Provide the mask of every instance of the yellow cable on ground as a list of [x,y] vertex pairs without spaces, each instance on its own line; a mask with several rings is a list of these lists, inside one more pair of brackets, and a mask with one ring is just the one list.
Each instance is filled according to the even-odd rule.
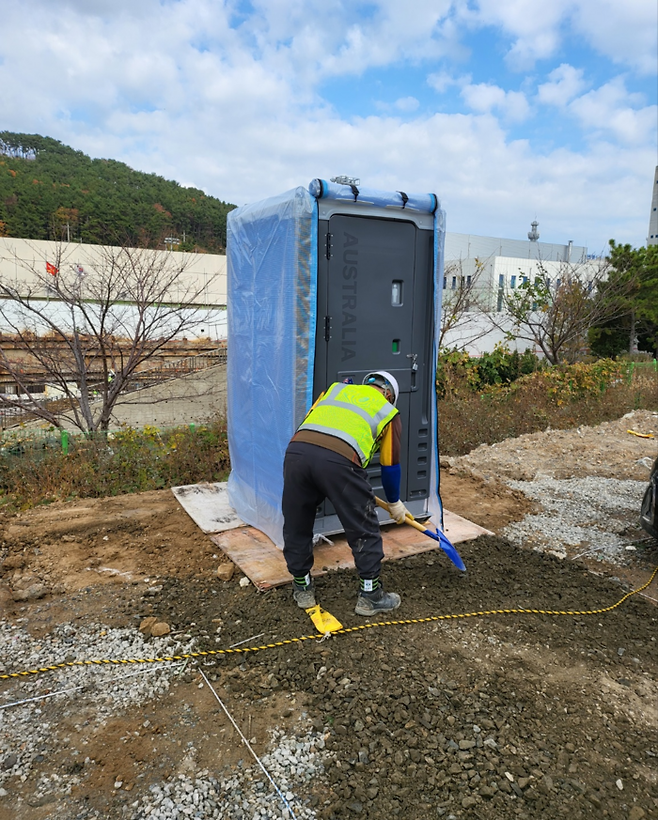
[[266,644],[260,646],[192,652],[179,655],[150,658],[104,659],[69,661],[20,672],[0,674],[0,680],[22,678],[64,668],[87,666],[124,665],[179,661],[185,659],[249,653],[285,646],[309,640],[323,640],[329,635],[333,636],[352,633],[367,629],[386,626],[416,624],[502,614],[536,614],[554,616],[579,616],[603,614],[613,611],[628,599],[646,589],[652,582],[658,573],[657,565],[648,581],[637,589],[627,593],[615,603],[609,606],[597,609],[581,611],[567,610],[517,609],[499,609],[453,614],[430,616],[425,617],[363,624],[338,630],[330,633],[307,635]]

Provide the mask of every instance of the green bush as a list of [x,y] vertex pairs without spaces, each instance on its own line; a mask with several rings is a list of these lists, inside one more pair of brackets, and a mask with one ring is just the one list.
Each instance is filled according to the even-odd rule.
[[211,424],[160,430],[154,427],[146,427],[142,430],[128,429],[112,433],[88,435],[69,435],[67,452],[63,450],[59,434],[52,432],[42,435],[32,433],[4,434],[0,440],[0,497],[5,504],[20,508],[75,497],[101,497],[201,482],[225,480],[229,470],[228,444],[225,419],[219,419]]
[[437,393],[440,398],[463,392],[479,392],[491,385],[508,385],[523,376],[545,368],[547,365],[530,350],[520,353],[516,351],[511,352],[505,345],[497,344],[492,353],[485,353],[478,357],[472,357],[467,353],[455,350],[440,352],[437,368]]
[[596,424],[617,418],[634,409],[656,409],[658,405],[658,375],[652,366],[639,366],[619,361],[601,360],[593,363],[547,367],[508,384],[490,385],[479,391],[462,389],[445,394],[438,402],[438,412],[441,452],[446,455],[463,455],[483,443],[490,444],[527,433],[541,431],[547,428],[560,429]]

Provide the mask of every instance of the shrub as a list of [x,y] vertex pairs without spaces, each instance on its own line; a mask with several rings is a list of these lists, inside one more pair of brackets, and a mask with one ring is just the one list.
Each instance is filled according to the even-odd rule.
[[505,345],[497,344],[492,353],[485,353],[476,358],[462,351],[441,351],[437,367],[437,393],[440,398],[460,393],[464,391],[479,392],[491,385],[509,384],[523,376],[545,368],[547,365],[530,350],[520,353],[516,351],[511,352]]
[[640,366],[608,360],[603,360],[590,364],[579,364],[550,367],[520,378],[508,385],[491,385],[477,393],[471,390],[449,393],[439,400],[438,407],[441,453],[448,455],[462,455],[483,443],[490,444],[523,434],[544,430],[548,427],[559,429],[596,424],[617,418],[634,409],[658,407],[658,375],[652,366]]
[[0,442],[0,493],[5,504],[20,508],[73,497],[99,497],[151,490],[184,484],[224,480],[230,470],[225,419],[219,419],[207,425],[182,427],[162,431],[152,426],[139,430],[129,428],[113,433],[69,436],[67,453],[63,450],[59,434],[52,431],[39,435],[32,433],[4,434]]

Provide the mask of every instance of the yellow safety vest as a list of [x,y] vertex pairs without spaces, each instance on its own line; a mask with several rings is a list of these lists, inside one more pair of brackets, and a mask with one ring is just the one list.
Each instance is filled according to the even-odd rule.
[[311,430],[334,436],[346,442],[356,451],[363,467],[367,466],[375,452],[377,441],[387,425],[399,411],[387,401],[379,391],[368,385],[354,385],[334,383],[328,389],[323,397],[310,411],[298,430]]

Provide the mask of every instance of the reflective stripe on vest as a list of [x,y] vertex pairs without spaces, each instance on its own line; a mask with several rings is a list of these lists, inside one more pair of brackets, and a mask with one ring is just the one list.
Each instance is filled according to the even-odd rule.
[[333,383],[322,398],[309,413],[298,430],[312,430],[337,437],[349,444],[357,453],[363,467],[367,466],[371,459],[375,449],[377,440],[387,425],[398,412],[384,397],[379,391],[369,386],[351,385]]

